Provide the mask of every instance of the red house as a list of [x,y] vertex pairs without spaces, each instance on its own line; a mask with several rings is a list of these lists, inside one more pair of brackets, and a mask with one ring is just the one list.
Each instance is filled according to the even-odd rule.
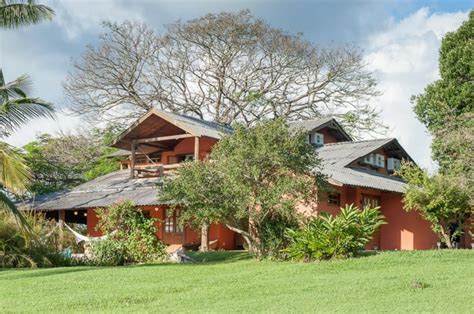
[[[233,133],[231,128],[214,123],[187,116],[174,114],[153,109],[147,113],[121,135],[112,146],[121,149],[113,155],[129,156],[121,165],[121,170],[106,175],[67,191],[49,194],[37,198],[33,203],[34,210],[46,212],[47,216],[63,221],[85,223],[91,236],[99,236],[100,232],[95,229],[97,220],[94,209],[111,205],[115,202],[126,199],[133,201],[138,207],[157,219],[157,237],[167,244],[187,244],[199,242],[199,232],[181,226],[176,222],[180,214],[179,210],[168,212],[167,206],[159,203],[156,183],[165,175],[175,170],[184,161],[205,158],[210,152],[214,144],[224,135]],[[290,123],[290,128],[301,128],[308,132],[308,139],[314,146],[324,163],[324,172],[329,178],[329,182],[336,192],[332,193],[323,201],[300,207],[301,212],[311,215],[321,211],[337,214],[340,207],[349,204],[363,206],[368,203],[379,206],[387,222],[374,237],[368,248],[377,248],[383,250],[397,250],[428,249],[435,248],[439,240],[431,230],[430,223],[426,221],[416,212],[407,212],[403,209],[402,198],[404,183],[392,174],[399,166],[401,160],[412,160],[396,139],[382,139],[362,141],[354,141],[333,118]],[[227,250],[238,248],[242,242],[236,234],[220,224],[210,226],[209,238],[214,248]],[[462,240],[461,246],[470,246],[468,237]]]

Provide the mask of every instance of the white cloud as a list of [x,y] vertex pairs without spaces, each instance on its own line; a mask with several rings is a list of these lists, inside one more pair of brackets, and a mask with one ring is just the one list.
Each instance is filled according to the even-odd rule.
[[65,33],[69,39],[74,39],[85,32],[97,32],[102,21],[107,20],[118,22],[125,20],[143,20],[143,15],[137,7],[131,8],[133,2],[127,1],[127,2],[107,0],[93,0],[67,1],[51,0],[45,3],[54,8],[56,16],[53,22],[58,24]]
[[382,109],[382,118],[391,128],[390,137],[397,137],[405,148],[420,165],[434,171],[435,165],[430,156],[430,137],[426,132],[424,127],[416,118],[412,110],[412,105],[410,101],[411,96],[422,92],[426,85],[439,78],[438,65],[438,52],[442,38],[447,32],[456,30],[462,22],[467,19],[467,12],[447,13],[438,13],[430,14],[427,8],[422,8],[411,15],[398,22],[391,22],[389,27],[382,31],[376,33],[369,37],[367,60],[369,61],[371,69],[375,71],[383,95],[376,100],[378,108]]
[[81,124],[79,118],[80,117],[70,115],[66,113],[57,113],[54,120],[45,118],[39,119],[32,121],[25,126],[18,132],[14,133],[9,137],[5,139],[7,143],[15,146],[20,147],[30,142],[35,138],[37,134],[44,133],[53,134],[57,134],[61,132],[75,134]]

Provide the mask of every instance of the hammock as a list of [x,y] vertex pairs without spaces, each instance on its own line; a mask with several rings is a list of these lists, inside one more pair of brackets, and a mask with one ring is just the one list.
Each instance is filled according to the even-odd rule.
[[68,230],[72,232],[76,240],[76,243],[79,244],[80,242],[84,242],[89,243],[97,241],[104,240],[109,236],[107,235],[106,235],[99,237],[88,237],[81,234],[72,229],[72,228],[65,223],[64,224],[64,225]]

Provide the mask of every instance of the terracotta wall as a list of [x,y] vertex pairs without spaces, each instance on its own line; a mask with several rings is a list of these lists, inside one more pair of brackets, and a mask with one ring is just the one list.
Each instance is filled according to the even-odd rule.
[[[335,185],[333,188],[341,194],[341,208],[346,204],[353,204],[361,208],[363,205],[363,197],[367,196],[376,198],[380,198],[381,210],[387,224],[383,225],[366,247],[368,249],[372,249],[376,247],[382,250],[399,250],[430,249],[436,247],[436,243],[439,239],[430,228],[430,223],[422,219],[421,215],[415,211],[407,212],[403,209],[402,194],[398,193],[384,192],[378,190],[370,189],[357,188],[345,186],[341,187]],[[328,204],[325,200],[318,203],[300,204],[298,210],[307,216],[314,215],[321,211],[335,215],[340,212],[339,206]]]
[[384,250],[400,250],[429,249],[436,248],[436,244],[439,240],[435,233],[431,230],[430,223],[422,218],[420,214],[415,211],[406,212],[402,207],[402,195],[399,193],[383,193],[381,198],[382,202],[382,213],[386,218],[387,224],[381,227],[380,247]]
[[[194,138],[185,138],[180,141],[174,148],[172,151],[166,151],[162,152],[161,156],[161,160],[163,164],[173,163],[173,157],[178,156],[176,155],[194,154],[194,150],[195,140]],[[213,145],[218,141],[207,137],[201,137],[199,140],[199,159],[203,159],[209,154],[211,150]]]
[[[200,230],[193,230],[189,227],[185,227],[184,234],[166,233],[164,231],[164,223],[166,216],[166,206],[141,206],[140,209],[150,214],[150,217],[157,219],[156,226],[157,231],[156,234],[157,238],[161,239],[165,244],[178,244],[198,242],[200,241]],[[219,249],[232,250],[235,246],[234,232],[233,232],[221,224],[214,224],[210,226],[209,235],[209,241],[219,240],[218,241],[213,248]],[[91,208],[87,210],[87,228],[89,236],[101,236],[102,234],[100,231],[96,230],[98,219],[94,209]]]

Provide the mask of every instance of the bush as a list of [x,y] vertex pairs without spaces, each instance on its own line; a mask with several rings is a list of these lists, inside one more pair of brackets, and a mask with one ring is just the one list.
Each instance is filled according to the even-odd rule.
[[117,266],[124,265],[126,260],[125,252],[125,248],[119,241],[111,239],[104,239],[106,240],[96,241],[92,246],[92,252],[94,257],[93,259],[93,263],[100,266]]
[[[49,221],[40,214],[28,214],[24,215],[31,228],[31,234],[25,233],[24,229],[19,227],[14,219],[10,215],[0,214],[0,267],[42,267],[65,266],[70,265],[72,261],[64,256],[57,248],[59,243],[58,230],[54,221]],[[70,244],[70,239],[67,239],[63,246]]]
[[[93,250],[103,250],[104,256],[115,255],[123,255],[124,263],[133,263],[154,262],[164,260],[166,256],[165,245],[157,239],[156,234],[155,219],[146,217],[144,213],[136,208],[136,207],[131,201],[124,201],[115,204],[107,208],[97,210],[99,221],[97,228],[109,236],[105,244],[99,244],[104,241],[93,243]],[[99,247],[94,249],[94,246]]]
[[384,223],[382,214],[380,215],[378,207],[373,208],[367,207],[361,210],[351,204],[341,209],[339,215],[333,216],[326,213],[322,213],[310,220],[302,229],[296,230],[288,229],[286,235],[289,241],[289,246],[283,251],[291,259],[308,261],[315,260],[323,260],[339,258],[345,258],[356,255],[363,250],[365,246],[371,239],[375,231]]

